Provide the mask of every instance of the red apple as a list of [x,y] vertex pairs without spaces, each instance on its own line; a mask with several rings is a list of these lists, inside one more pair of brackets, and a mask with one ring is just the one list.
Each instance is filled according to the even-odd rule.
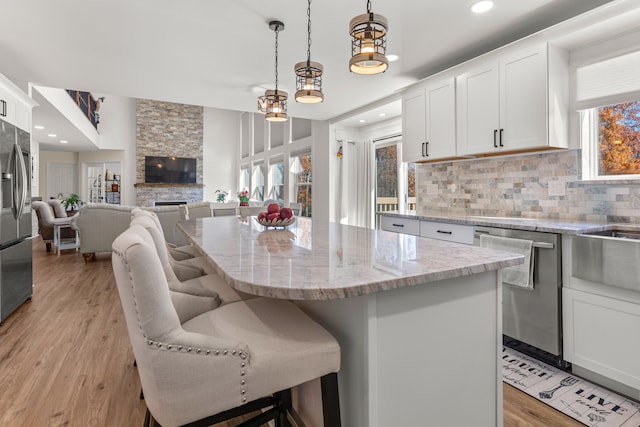
[[293,215],[293,213],[291,209],[287,207],[283,207],[280,211],[280,218],[283,219],[288,219],[292,217]]
[[266,219],[268,214],[267,212],[260,212],[258,215],[257,219],[260,220]]
[[280,208],[278,204],[276,203],[272,203],[268,205],[268,209],[267,210],[268,214],[278,213],[280,210]]
[[267,220],[270,221],[276,220],[280,218],[280,213],[278,212],[274,212],[276,213],[271,213],[267,215]]

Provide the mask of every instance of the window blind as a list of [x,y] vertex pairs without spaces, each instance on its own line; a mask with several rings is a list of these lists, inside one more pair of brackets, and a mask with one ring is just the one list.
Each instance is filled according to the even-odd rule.
[[576,68],[576,108],[580,110],[609,105],[640,100],[640,50],[603,61]]

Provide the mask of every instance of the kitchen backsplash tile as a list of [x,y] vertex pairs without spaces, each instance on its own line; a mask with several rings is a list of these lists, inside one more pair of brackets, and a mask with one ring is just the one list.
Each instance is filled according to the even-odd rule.
[[468,215],[491,216],[519,216],[537,218],[635,223],[640,223],[640,180],[627,180],[608,183],[581,181],[581,167],[580,150],[562,150],[548,152],[445,162],[441,163],[417,165],[416,210],[419,215]]

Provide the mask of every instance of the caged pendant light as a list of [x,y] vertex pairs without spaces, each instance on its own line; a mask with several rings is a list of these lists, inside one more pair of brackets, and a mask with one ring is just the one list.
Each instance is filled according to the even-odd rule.
[[371,12],[371,1],[367,0],[367,13],[355,17],[351,20],[349,25],[350,29],[352,57],[349,62],[350,71],[359,74],[376,74],[384,72],[388,67],[388,60],[386,56],[386,36],[388,28],[387,19],[381,15],[378,15]]
[[311,0],[308,0],[307,16],[308,20],[308,39],[307,60],[296,64],[294,68],[296,76],[296,86],[295,101],[303,103],[318,103],[323,101],[324,97],[322,90],[322,82],[323,66],[319,63],[310,61],[311,35],[311,16],[310,14]]
[[278,35],[280,31],[284,30],[284,24],[279,21],[271,21],[269,24],[269,28],[275,32],[275,90],[266,90],[264,95],[258,98],[258,111],[265,114],[266,121],[280,122],[287,121],[287,99],[288,95],[287,92],[278,90]]

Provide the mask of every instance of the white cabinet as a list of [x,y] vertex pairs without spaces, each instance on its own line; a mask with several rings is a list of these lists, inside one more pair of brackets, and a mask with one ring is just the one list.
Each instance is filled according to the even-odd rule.
[[16,124],[16,107],[17,103],[14,97],[1,86],[0,87],[0,119],[14,125]]
[[430,81],[406,93],[403,97],[403,161],[410,162],[421,162],[456,156],[455,99],[455,82],[453,78]]
[[422,220],[420,223],[420,236],[459,243],[470,244],[474,244],[474,226],[459,224],[454,224]]
[[420,235],[420,221],[417,219],[404,218],[393,216],[381,215],[380,222],[380,228],[385,231],[399,232],[400,233],[415,235]]
[[31,133],[31,109],[38,105],[12,82],[4,76],[0,74],[0,119],[13,125],[27,132]]
[[[566,147],[566,121],[561,131],[555,125],[566,117],[566,94],[568,86],[566,82],[566,64],[556,50],[551,53],[546,43],[501,55],[494,60],[473,66],[456,78],[457,102],[457,155],[470,155],[523,150],[551,146]],[[554,125],[554,133],[550,136],[549,125]],[[553,105],[550,104],[550,93],[553,93]]]
[[[640,389],[640,364],[637,359],[640,351],[640,304],[564,287],[563,292],[563,330],[564,358],[574,364],[636,389]],[[607,286],[601,288],[606,292]]]

